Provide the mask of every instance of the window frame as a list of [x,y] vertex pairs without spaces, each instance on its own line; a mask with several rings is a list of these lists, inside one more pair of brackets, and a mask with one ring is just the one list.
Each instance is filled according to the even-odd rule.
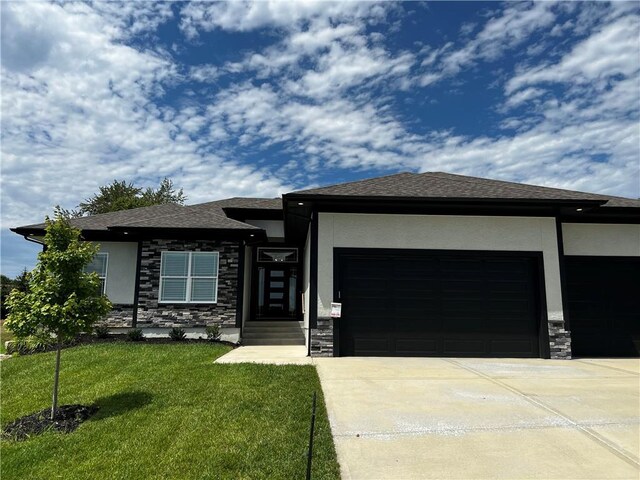
[[[161,258],[159,270],[159,277],[158,304],[217,304],[218,296],[220,251],[199,251],[195,250],[183,251],[161,251]],[[185,254],[188,256],[187,269],[187,276],[162,275],[162,270],[165,254]],[[196,276],[191,274],[192,259],[194,253],[203,254],[210,254],[216,256],[216,267],[214,276]],[[185,300],[162,300],[163,282],[164,278],[186,279]],[[193,279],[215,279],[214,300],[199,300],[195,301],[191,300],[192,286]]]
[[[97,272],[87,272],[88,263],[85,267],[84,270],[85,273],[96,273],[101,281],[103,281],[102,285],[101,294],[107,296],[107,283],[108,275],[109,253],[107,252],[97,252],[94,257],[94,259],[99,256],[105,256],[104,269],[104,277]],[[92,260],[91,264],[93,262],[93,258]]]

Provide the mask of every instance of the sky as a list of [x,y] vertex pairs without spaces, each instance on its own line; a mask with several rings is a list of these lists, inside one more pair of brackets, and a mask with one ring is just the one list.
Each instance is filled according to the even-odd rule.
[[640,4],[636,2],[506,2],[343,2],[266,0],[257,2],[212,3],[164,2],[1,2],[1,273],[12,277],[34,265],[38,248],[7,229],[40,221],[58,205],[71,209],[116,178],[141,186],[156,186],[164,176],[183,188],[190,204],[234,196],[273,197],[293,190],[407,171],[441,171],[636,198],[640,197]]

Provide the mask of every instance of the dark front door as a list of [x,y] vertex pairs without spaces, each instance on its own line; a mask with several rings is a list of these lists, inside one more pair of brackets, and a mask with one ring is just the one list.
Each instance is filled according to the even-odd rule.
[[276,320],[297,319],[297,295],[298,267],[284,264],[264,264],[258,266],[258,274],[256,320]]
[[491,357],[539,357],[539,326],[540,322],[537,259],[533,256],[469,252],[397,251],[379,251],[368,249],[357,253],[337,252],[340,299],[342,303],[342,317],[339,321],[340,355],[385,356],[465,356]]
[[566,256],[566,275],[572,350],[574,356],[586,356],[635,357],[640,356],[640,258]]

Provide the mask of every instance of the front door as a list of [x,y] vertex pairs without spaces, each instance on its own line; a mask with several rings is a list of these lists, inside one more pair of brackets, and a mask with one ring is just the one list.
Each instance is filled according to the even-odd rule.
[[297,262],[286,263],[282,261],[261,261],[259,256],[256,266],[256,280],[255,291],[257,295],[255,306],[255,320],[296,320],[298,316],[298,284],[299,270]]

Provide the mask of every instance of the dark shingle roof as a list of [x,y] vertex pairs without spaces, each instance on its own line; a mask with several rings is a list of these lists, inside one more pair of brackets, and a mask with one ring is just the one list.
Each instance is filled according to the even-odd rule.
[[[148,220],[160,216],[175,213],[182,211],[185,207],[173,204],[160,205],[130,209],[83,217],[72,218],[70,222],[75,227],[84,230],[88,230],[97,231],[102,230],[107,231],[109,226],[115,226],[134,221]],[[45,229],[45,224],[43,223],[18,227],[22,229]]]
[[603,195],[495,180],[437,172],[419,173],[403,173],[307,190],[291,192],[295,195],[362,197],[383,197],[437,199],[526,200],[560,201],[565,200],[609,202],[610,206],[640,207],[640,201]]
[[241,209],[281,210],[282,210],[282,198],[249,198],[235,197],[233,198],[225,199],[188,206],[187,208],[193,211],[221,211],[226,208]]
[[222,229],[259,230],[259,228],[227,217],[222,213],[221,214],[205,211],[194,211],[188,208],[183,208],[180,212],[171,214],[113,225],[113,227],[134,229],[139,228],[182,229]]
[[[167,229],[171,228],[180,229],[210,229],[259,230],[259,228],[227,217],[223,208],[258,209],[274,210],[282,208],[282,200],[267,198],[241,198],[237,197],[188,206],[169,204],[138,208],[71,219],[71,224],[84,231],[107,231],[111,228],[150,228]],[[33,231],[44,230],[46,224],[40,223],[19,227],[15,230]]]

